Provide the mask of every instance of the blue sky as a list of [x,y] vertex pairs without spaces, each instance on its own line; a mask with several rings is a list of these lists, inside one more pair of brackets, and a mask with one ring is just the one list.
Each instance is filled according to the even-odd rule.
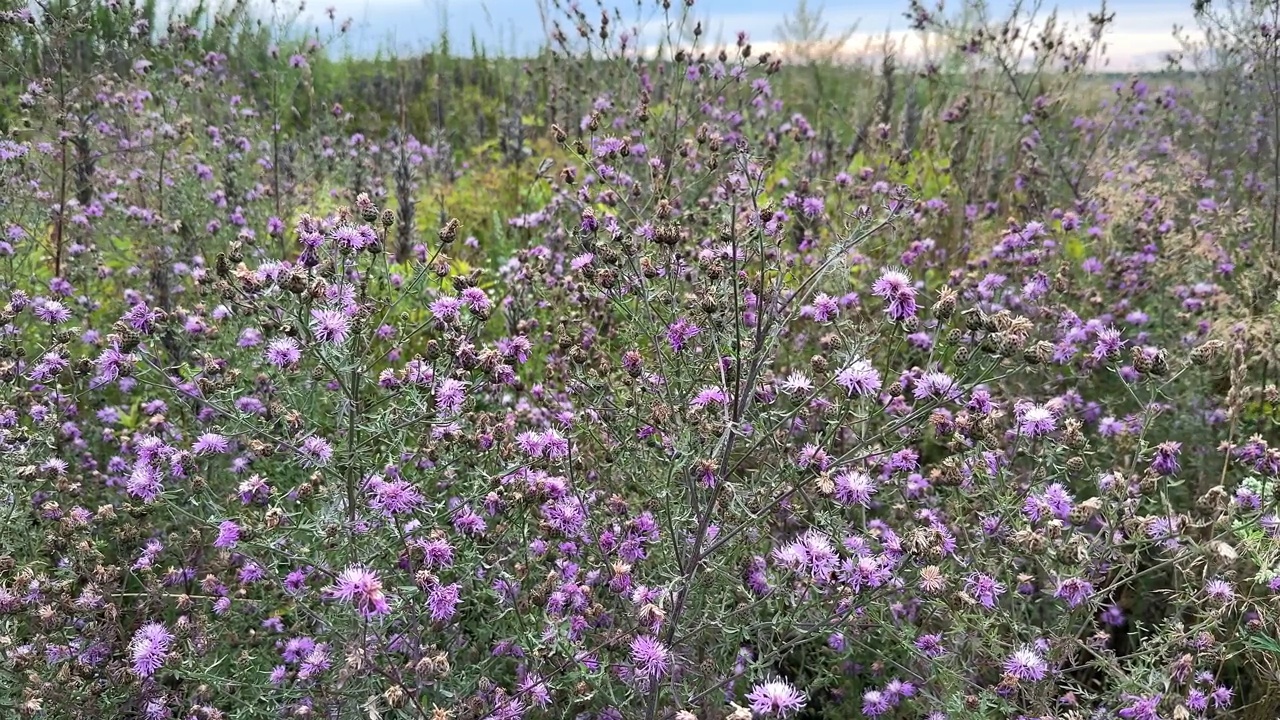
[[[424,48],[447,26],[453,39],[468,44],[472,32],[490,49],[523,54],[539,46],[543,37],[538,0],[311,0],[306,13],[318,16],[328,4],[335,7],[339,17],[352,17],[354,24],[349,41],[352,50],[362,55],[377,47],[392,47],[405,52]],[[1177,47],[1171,35],[1174,24],[1192,27],[1190,0],[1111,0],[1108,8],[1116,14],[1116,23],[1109,37],[1111,55],[1119,66],[1139,66],[1153,62],[1163,52]],[[704,22],[709,37],[731,38],[738,30],[747,30],[756,46],[766,48],[777,37],[776,28],[786,14],[794,9],[796,0],[697,0],[692,13]],[[904,33],[906,0],[863,2],[810,0],[810,8],[821,4],[832,30],[857,25],[860,32],[853,44],[887,32]],[[1098,3],[1079,0],[1062,0],[1056,5],[1067,18],[1083,23],[1087,12],[1097,9]],[[636,12],[634,0],[605,3],[629,9],[633,22],[656,22],[655,10]],[[1002,14],[1011,6],[1010,0],[987,0],[993,13]],[[589,15],[597,15],[595,0],[581,0]],[[644,1],[646,8],[654,7],[652,0]]]

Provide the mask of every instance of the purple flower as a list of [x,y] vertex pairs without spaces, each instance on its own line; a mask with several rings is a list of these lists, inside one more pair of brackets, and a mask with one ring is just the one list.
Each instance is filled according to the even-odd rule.
[[863,397],[873,395],[879,392],[882,386],[882,379],[880,373],[866,359],[859,359],[848,366],[838,371],[835,377],[835,383],[844,389],[849,396],[859,396]]
[[331,309],[311,309],[312,318],[311,327],[317,339],[333,344],[342,344],[348,338],[350,330],[350,319],[340,311]]
[[353,566],[344,570],[327,590],[327,595],[335,599],[354,605],[363,616],[368,617],[387,614],[390,610],[380,579],[375,571],[361,566]]
[[1046,661],[1031,647],[1024,646],[1008,657],[1003,665],[1005,673],[1023,681],[1038,682],[1046,676],[1048,669]]
[[301,360],[301,352],[297,341],[289,337],[281,337],[273,340],[269,343],[264,355],[268,363],[282,369],[291,367]]
[[315,436],[310,436],[303,440],[299,448],[299,453],[302,457],[304,464],[314,467],[321,467],[326,465],[331,461],[334,452],[332,447],[325,439]]
[[935,634],[925,634],[917,638],[914,643],[915,647],[927,657],[932,658],[940,657],[946,653],[945,647],[943,645],[941,635]]
[[1217,685],[1210,695],[1215,708],[1222,709],[1229,707],[1232,702],[1234,693],[1232,689],[1222,685]]
[[196,455],[221,454],[228,452],[230,447],[229,441],[225,436],[215,433],[204,433],[199,436],[192,447],[192,453]]
[[162,666],[168,653],[173,636],[162,624],[153,622],[140,627],[134,635],[130,644],[130,652],[134,672],[141,677],[150,677]]
[[227,520],[220,523],[217,537],[213,543],[215,547],[224,548],[234,547],[238,543],[240,536],[240,528],[236,523],[230,520]]
[[370,505],[373,509],[388,517],[414,511],[424,500],[423,496],[411,485],[407,481],[400,479],[388,481],[379,476],[375,476],[367,482],[367,487],[371,494]]
[[812,305],[812,316],[814,320],[820,323],[824,323],[828,322],[838,314],[839,309],[839,305],[836,299],[825,293],[820,293],[814,299]]
[[670,663],[670,651],[652,636],[642,635],[634,638],[630,643],[631,657],[632,661],[643,674],[650,678],[657,678],[664,675],[668,672]]
[[747,696],[751,708],[756,714],[784,717],[798,711],[804,707],[806,700],[805,696],[785,681],[778,679],[755,685],[752,690]]
[[1052,410],[1042,405],[1026,405],[1020,408],[1019,432],[1030,438],[1037,438],[1051,433],[1056,427],[1056,419]]
[[710,386],[706,386],[700,390],[690,402],[690,407],[695,408],[704,408],[708,405],[714,404],[723,406],[728,403],[728,397],[724,390],[718,387]]
[[957,382],[950,376],[945,373],[936,371],[926,373],[916,381],[913,391],[914,397],[918,400],[928,399],[953,400],[959,397],[960,389]]
[[430,304],[429,308],[433,316],[442,322],[449,323],[458,319],[462,305],[462,301],[456,297],[446,296],[437,299]]
[[857,471],[846,471],[838,474],[834,479],[835,488],[834,493],[836,499],[843,505],[860,505],[864,507],[870,507],[871,496],[875,494],[877,489],[874,480],[865,473]]
[[302,680],[308,680],[328,669],[331,663],[328,653],[328,646],[324,642],[316,645],[303,657],[298,673],[298,678]]
[[1156,448],[1150,466],[1153,471],[1162,476],[1170,476],[1176,474],[1180,469],[1178,459],[1181,449],[1181,443],[1174,441],[1161,442]]
[[135,465],[126,482],[126,490],[130,495],[140,498],[147,503],[153,502],[162,490],[162,475],[160,471],[149,464],[144,462],[140,462]]
[[680,318],[669,325],[666,333],[668,341],[674,351],[679,352],[683,350],[688,341],[700,333],[701,329],[696,325],[684,318]]
[[1231,583],[1222,579],[1214,579],[1206,583],[1204,590],[1206,596],[1211,600],[1219,604],[1227,604],[1231,602],[1235,599],[1236,595],[1235,589]]
[[462,302],[474,312],[482,314],[488,313],[492,308],[493,303],[482,288],[475,287],[471,287],[462,291],[461,296]]
[[875,717],[887,713],[892,707],[890,700],[882,691],[872,689],[864,692],[862,710],[863,714],[869,717]]
[[1094,347],[1090,355],[1099,362],[1109,359],[1113,360],[1118,358],[1125,343],[1119,330],[1113,327],[1097,330]]
[[872,286],[872,293],[886,302],[885,311],[892,320],[899,321],[915,316],[917,311],[916,292],[909,276],[904,272],[896,270],[884,270]]
[[465,400],[465,388],[462,382],[452,377],[441,382],[435,393],[437,407],[451,415],[455,415],[459,413]]
[[825,211],[825,204],[822,198],[810,196],[804,199],[801,203],[801,211],[804,216],[810,218],[816,218],[821,216]]
[[1054,594],[1057,598],[1065,600],[1070,608],[1077,607],[1087,601],[1094,592],[1094,586],[1087,581],[1077,578],[1068,578],[1059,582]]
[[458,605],[460,601],[460,586],[456,583],[448,585],[437,585],[431,589],[428,598],[428,607],[432,620],[436,622],[446,621],[454,617]]
[[974,573],[966,580],[965,591],[980,604],[987,609],[994,608],[998,599],[1006,590],[1005,586],[987,574],[981,573]]
[[33,305],[33,312],[37,318],[44,322],[51,324],[60,324],[65,322],[70,319],[70,311],[60,302],[53,300],[38,299]]
[[1158,709],[1163,696],[1158,694],[1152,696],[1139,696],[1129,695],[1125,696],[1124,701],[1130,703],[1116,712],[1123,720],[1160,720]]

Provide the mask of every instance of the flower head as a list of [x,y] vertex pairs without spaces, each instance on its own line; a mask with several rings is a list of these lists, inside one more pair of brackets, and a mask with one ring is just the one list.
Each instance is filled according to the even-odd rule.
[[428,607],[432,620],[438,622],[449,620],[456,614],[456,610],[460,600],[460,586],[455,583],[447,585],[437,585],[431,589],[428,598]]
[[298,363],[301,358],[301,352],[297,341],[290,337],[283,337],[272,340],[268,345],[264,355],[267,362],[278,368],[288,368]]
[[230,520],[220,522],[218,535],[214,542],[214,547],[225,548],[234,547],[238,542],[240,538],[240,528],[236,523]]
[[134,635],[130,644],[130,652],[134,672],[141,677],[148,677],[152,675],[163,665],[174,636],[162,624],[153,622],[142,626]]
[[666,674],[670,665],[670,651],[657,639],[648,635],[634,637],[630,644],[631,659],[641,673],[650,678],[656,678]]
[[192,453],[197,455],[220,454],[228,452],[230,445],[228,438],[222,435],[215,433],[204,433],[199,436],[192,447]]
[[885,312],[893,321],[901,321],[915,316],[918,308],[916,300],[916,291],[909,276],[904,272],[896,270],[884,270],[872,286],[872,293],[885,301]]
[[806,700],[805,696],[784,680],[777,679],[755,685],[747,697],[751,704],[751,708],[755,713],[780,717],[785,717],[800,710],[805,706]]
[[343,571],[327,591],[328,596],[354,605],[361,614],[368,617],[390,613],[390,608],[382,588],[382,584],[376,572],[361,566],[352,566]]
[[337,345],[345,342],[350,332],[350,320],[342,311],[331,309],[312,309],[311,314],[312,318],[311,327],[316,338],[321,341]]
[[1030,438],[1037,438],[1051,433],[1056,427],[1056,419],[1052,410],[1042,405],[1030,405],[1022,408],[1019,426],[1019,431],[1024,435]]
[[860,359],[838,371],[835,377],[835,383],[846,391],[849,396],[855,396],[866,397],[879,392],[882,385],[882,379],[880,374],[870,362],[864,359]]
[[1016,651],[1006,659],[1003,667],[1006,674],[1010,675],[1022,681],[1038,682],[1046,676],[1048,669],[1046,661],[1031,647],[1023,647]]

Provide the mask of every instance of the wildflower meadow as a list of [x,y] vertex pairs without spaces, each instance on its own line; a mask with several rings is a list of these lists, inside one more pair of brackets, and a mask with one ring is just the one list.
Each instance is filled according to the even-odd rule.
[[276,2],[161,6],[150,0],[0,0],[0,718],[126,720],[750,720],[754,719],[1109,720],[1276,719],[1280,702],[1280,1],[1201,0],[1156,66],[1129,74],[1107,65],[1115,8],[1069,23],[1049,7],[902,4],[915,51],[888,37],[857,53],[802,2],[782,43],[756,48],[748,32],[714,33],[695,0],[544,1],[541,50],[514,56],[446,35],[417,54],[343,52],[352,25],[334,10],[314,16]]

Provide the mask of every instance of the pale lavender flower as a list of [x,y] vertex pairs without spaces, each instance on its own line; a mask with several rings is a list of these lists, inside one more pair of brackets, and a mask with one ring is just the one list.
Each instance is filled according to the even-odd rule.
[[353,566],[344,570],[326,592],[331,597],[353,605],[365,618],[390,613],[390,607],[385,595],[382,584],[376,572],[363,566]]
[[747,697],[752,710],[757,714],[781,717],[785,717],[801,710],[806,704],[806,696],[784,680],[776,679],[755,685]]
[[859,359],[848,366],[838,371],[835,377],[835,383],[846,391],[849,396],[858,396],[863,397],[873,395],[879,392],[882,386],[882,379],[880,374],[870,362],[864,359]]
[[317,339],[321,341],[337,345],[345,342],[350,332],[350,318],[340,311],[331,309],[311,309],[312,318],[311,327]]
[[1048,671],[1048,666],[1045,660],[1032,648],[1028,646],[1024,646],[1008,657],[1003,665],[1005,673],[1022,681],[1037,682],[1045,678]]

